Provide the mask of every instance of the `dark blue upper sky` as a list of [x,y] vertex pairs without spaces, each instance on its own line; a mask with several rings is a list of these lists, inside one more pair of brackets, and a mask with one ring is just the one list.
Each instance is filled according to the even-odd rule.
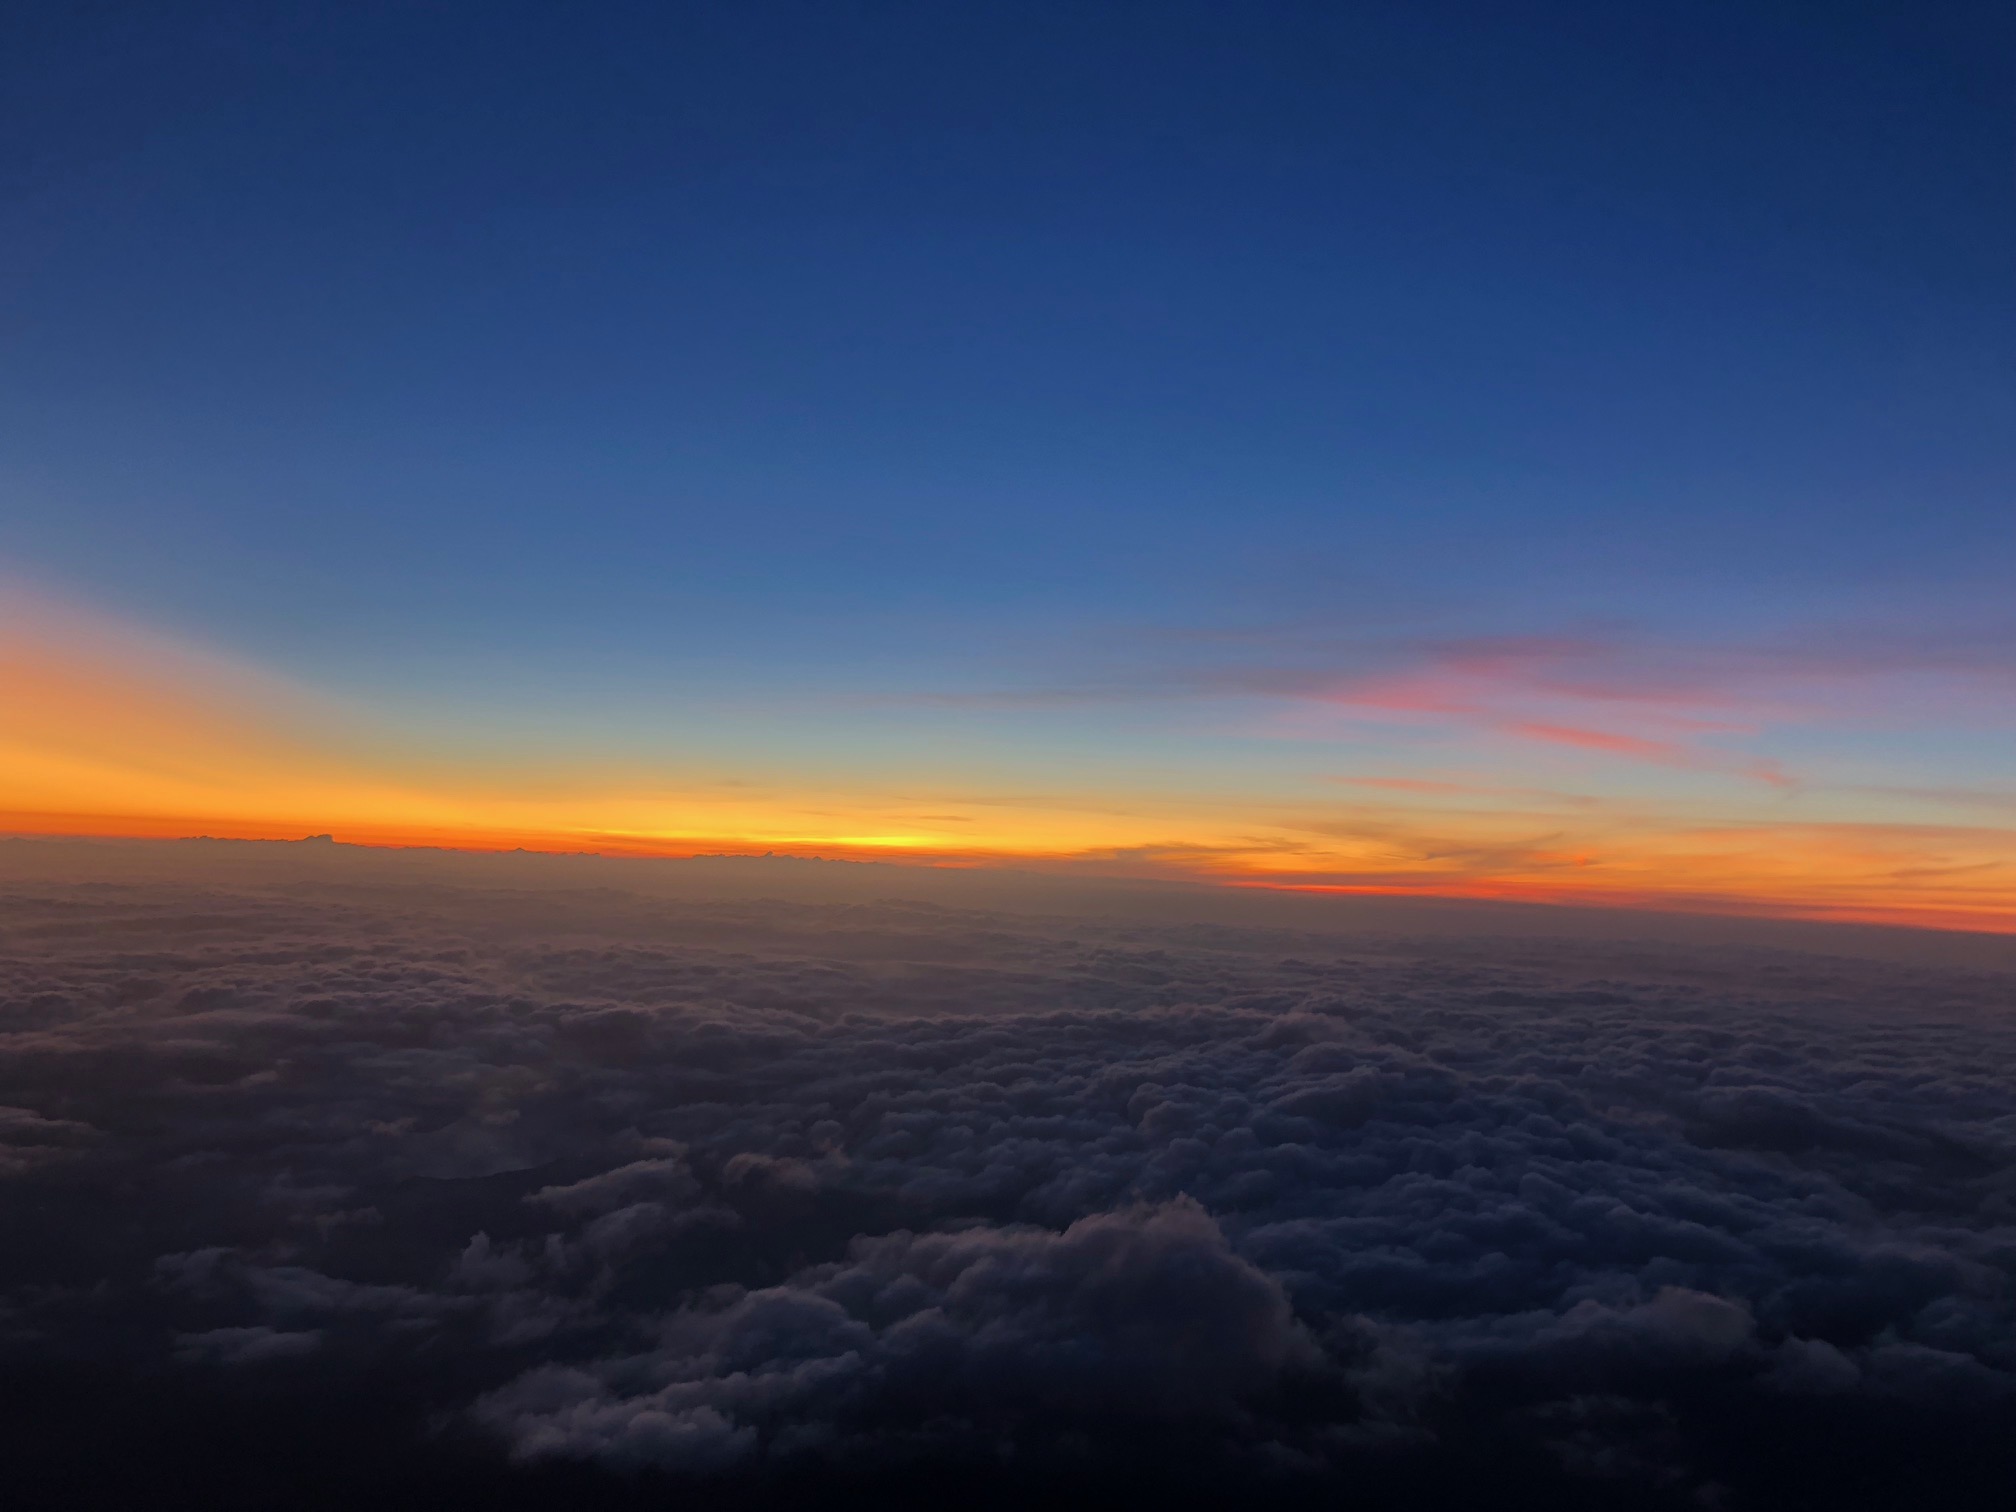
[[489,676],[499,662],[665,659],[788,679],[865,657],[883,682],[931,681],[931,659],[1137,625],[1422,623],[1513,631],[1624,616],[1709,639],[1772,623],[1994,615],[2016,561],[2016,13],[1998,3],[1054,4],[75,4],[12,7],[1,24],[0,557],[132,611],[357,685]]

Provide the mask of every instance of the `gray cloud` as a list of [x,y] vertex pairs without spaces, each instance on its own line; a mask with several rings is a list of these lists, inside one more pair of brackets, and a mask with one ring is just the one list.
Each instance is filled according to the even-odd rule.
[[[1375,1506],[1489,1486],[1560,1505],[1800,1505],[1753,1439],[1763,1423],[1810,1490],[1867,1459],[1835,1505],[1904,1506],[1909,1473],[1948,1475],[1947,1506],[1990,1505],[1912,1446],[1936,1430],[1993,1480],[2016,1418],[2015,992],[2007,975],[1764,951],[1581,941],[1431,941],[1027,918],[898,903],[817,905],[320,886],[217,889],[50,887],[7,905],[0,1150],[58,1152],[0,1166],[0,1264],[16,1367],[275,1380],[312,1360],[321,1392],[400,1390],[412,1423],[473,1432],[496,1460],[793,1486],[801,1473],[883,1477],[1004,1463],[1080,1485],[1114,1474],[1299,1496],[1342,1476]],[[1848,1431],[1858,1446],[1835,1467],[1816,1445]]]

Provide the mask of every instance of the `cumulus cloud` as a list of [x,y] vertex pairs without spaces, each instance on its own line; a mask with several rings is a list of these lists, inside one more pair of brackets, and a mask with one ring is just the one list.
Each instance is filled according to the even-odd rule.
[[1063,1231],[979,1226],[947,1234],[902,1233],[855,1241],[849,1257],[761,1290],[727,1289],[663,1318],[652,1350],[582,1369],[541,1369],[486,1399],[477,1408],[527,1456],[570,1455],[707,1470],[750,1459],[766,1444],[784,1454],[829,1448],[838,1432],[868,1428],[895,1408],[945,1433],[977,1433],[1044,1412],[1080,1419],[1226,1419],[1242,1400],[1273,1387],[1290,1364],[1314,1365],[1319,1358],[1279,1284],[1233,1254],[1218,1226],[1193,1201],[1082,1218]]
[[178,1336],[175,1354],[179,1361],[240,1365],[299,1358],[316,1353],[321,1341],[319,1330],[285,1331],[260,1325],[247,1327],[224,1327]]
[[1259,1499],[1353,1494],[1361,1505],[1908,1506],[1933,1476],[1946,1507],[1993,1506],[2016,1420],[2015,992],[2007,975],[1730,949],[1564,941],[1425,942],[1042,919],[901,905],[809,905],[309,886],[225,889],[77,884],[9,899],[0,989],[0,1156],[0,1224],[10,1367],[131,1383],[269,1381],[261,1410],[366,1414],[356,1434],[421,1456],[450,1441],[524,1490],[571,1466],[570,1506],[619,1495],[636,1475],[745,1485],[786,1501],[841,1484],[1045,1494],[1092,1485]]

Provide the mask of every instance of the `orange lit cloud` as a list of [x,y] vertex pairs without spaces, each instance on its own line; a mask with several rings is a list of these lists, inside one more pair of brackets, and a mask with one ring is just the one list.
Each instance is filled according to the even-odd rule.
[[1980,827],[1867,824],[1683,825],[1642,819],[1609,827],[1547,833],[1488,852],[1478,845],[1446,853],[1440,869],[1400,866],[1343,871],[1312,864],[1308,855],[1228,856],[1215,868],[1228,882],[1314,890],[1425,892],[1465,897],[1690,909],[2016,932],[2016,830]]
[[1522,638],[1427,649],[1421,665],[1399,672],[1336,680],[1311,694],[1314,703],[1352,718],[1465,727],[1514,741],[1569,748],[1623,760],[1691,771],[1724,773],[1787,788],[1795,783],[1775,762],[1734,753],[1704,743],[1704,737],[1755,735],[1756,723],[1733,717],[1739,702],[1727,690],[1678,682],[1670,677],[1634,687],[1602,663],[1600,648],[1579,642]]
[[1796,785],[1795,779],[1785,775],[1775,762],[1762,759],[1736,760],[1721,758],[1681,743],[1539,721],[1515,720],[1494,725],[1498,731],[1519,738],[1632,758],[1637,760],[1684,769],[1734,772],[1782,788]]

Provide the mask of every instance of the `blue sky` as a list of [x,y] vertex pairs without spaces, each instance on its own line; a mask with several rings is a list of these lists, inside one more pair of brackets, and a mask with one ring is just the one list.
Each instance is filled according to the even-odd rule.
[[[894,700],[1058,693],[1071,743],[1119,764],[1148,758],[1132,701],[1241,667],[1249,683],[1353,668],[1453,636],[1586,636],[1716,658],[1742,648],[1959,640],[2008,670],[2016,449],[2012,17],[1990,4],[519,5],[367,4],[28,7],[1,22],[0,558],[18,576],[453,737],[668,748],[682,726],[768,725],[736,748],[882,745]],[[1934,743],[1983,782],[2008,774],[1958,729]],[[974,713],[946,747],[1031,740],[1034,713],[996,734]]]

